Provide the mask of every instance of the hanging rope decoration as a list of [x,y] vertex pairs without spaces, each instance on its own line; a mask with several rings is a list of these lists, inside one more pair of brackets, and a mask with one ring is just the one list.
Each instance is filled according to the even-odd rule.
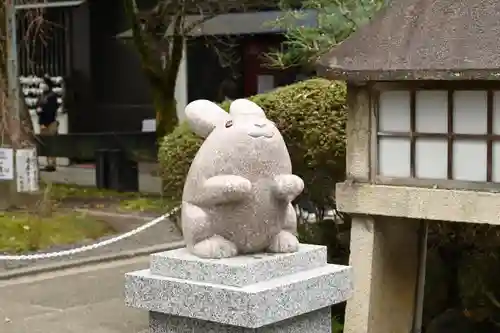
[[[21,87],[25,100],[27,106],[32,117],[36,115],[36,104],[43,92],[42,87],[43,81],[43,77],[35,76],[20,76],[20,83]],[[63,113],[63,104],[64,82],[63,78],[59,76],[55,77],[49,77],[54,84],[53,92],[58,95],[58,113]]]

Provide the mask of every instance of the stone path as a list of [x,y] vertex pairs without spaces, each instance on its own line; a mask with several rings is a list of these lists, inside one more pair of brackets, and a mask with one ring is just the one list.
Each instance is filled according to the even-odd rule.
[[5,333],[147,333],[147,312],[125,307],[123,297],[124,273],[132,271],[147,268],[149,257],[139,257],[133,259],[77,268],[10,280],[0,281],[0,332]]
[[[77,165],[73,165],[71,166],[62,166],[58,167],[56,172],[49,173],[45,172],[40,172],[41,179],[47,182],[58,184],[68,184],[84,186],[95,186],[95,168],[82,167]],[[139,166],[139,192],[158,194],[161,192],[161,182],[154,172],[158,168],[154,165],[150,165],[146,163],[141,163]]]

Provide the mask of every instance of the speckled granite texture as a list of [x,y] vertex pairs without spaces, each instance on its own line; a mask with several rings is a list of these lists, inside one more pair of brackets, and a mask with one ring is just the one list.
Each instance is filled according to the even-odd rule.
[[150,274],[194,281],[221,284],[240,287],[250,284],[265,281],[295,273],[320,267],[325,265],[327,256],[327,249],[323,246],[300,244],[298,252],[279,255],[264,253],[217,260],[203,259],[197,257],[184,248],[151,255]]
[[150,313],[150,333],[238,333],[331,333],[331,316],[330,307],[326,308],[263,327],[259,328],[246,328],[221,324],[205,321],[169,315],[153,312]]
[[[218,260],[203,260],[198,258],[199,266],[188,262],[192,259],[184,259],[184,265],[191,265],[191,275],[198,279],[204,273],[229,277],[226,284],[224,279],[211,277],[213,282],[199,281],[183,278],[158,275],[149,270],[144,270],[127,274],[126,279],[125,296],[127,305],[157,313],[171,315],[163,318],[173,319],[176,324],[167,327],[183,326],[183,321],[195,320],[190,324],[196,326],[198,321],[202,321],[251,329],[263,328],[284,321],[277,332],[324,332],[313,330],[294,331],[292,323],[289,319],[320,310],[348,299],[352,292],[351,267],[327,264],[322,247],[303,245],[298,253],[269,255],[257,260],[263,263],[244,263],[245,259],[240,257]],[[246,266],[249,270],[254,269],[260,276],[254,280],[248,279],[249,274],[245,275],[241,269],[242,265]],[[270,271],[266,277],[265,270],[277,270],[281,268],[289,271],[287,275],[277,274]],[[171,255],[156,255],[156,260],[163,258],[167,261],[172,257],[177,257],[175,253]],[[166,332],[196,332],[194,328],[180,329]],[[253,332],[255,331],[234,330],[226,332]],[[179,272],[174,269],[173,274],[179,276]],[[313,325],[320,325],[319,321],[314,321]],[[314,259],[315,254],[321,258]],[[291,268],[292,263],[297,271]],[[236,277],[247,277],[241,280]],[[234,286],[235,282],[242,286]],[[255,332],[269,332],[263,330]]]
[[233,257],[241,254],[263,252],[288,253],[297,251],[299,242],[296,236],[297,230],[297,215],[291,202],[304,190],[304,181],[292,173],[292,166],[287,147],[276,125],[266,117],[264,111],[255,103],[245,99],[238,99],[230,103],[229,114],[214,103],[207,100],[196,100],[187,105],[185,111],[187,122],[194,132],[205,139],[192,162],[188,173],[183,191],[181,210],[182,227],[184,239],[190,252],[201,258],[222,258]]

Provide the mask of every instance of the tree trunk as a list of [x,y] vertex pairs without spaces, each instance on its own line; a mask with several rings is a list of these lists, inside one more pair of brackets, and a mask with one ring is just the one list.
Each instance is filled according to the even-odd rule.
[[169,60],[170,60],[165,69],[162,77],[165,83],[160,87],[153,87],[160,94],[155,94],[155,102],[157,117],[157,136],[160,140],[167,134],[173,131],[178,122],[177,115],[177,105],[175,97],[176,84],[180,66],[182,60],[184,44],[184,38],[177,34],[173,39]]
[[167,63],[164,69],[161,65],[160,55],[153,51],[161,45],[152,45],[154,42],[159,43],[154,36],[148,36],[146,32],[142,30],[137,18],[135,0],[124,0],[126,14],[131,24],[133,36],[133,41],[140,56],[143,70],[152,90],[153,100],[156,116],[156,133],[159,140],[167,134],[173,131],[178,122],[177,115],[177,108],[175,96],[175,91],[178,74],[183,55],[184,37],[182,34],[183,27],[181,26],[183,18],[182,14],[177,14],[173,22],[173,36],[171,42],[171,46],[168,50]]
[[156,135],[159,140],[163,138],[167,134],[171,132],[175,127],[177,123],[177,119],[176,115],[177,111],[176,102],[174,94],[168,95],[159,87],[153,87],[153,96],[156,115]]
[[[9,39],[7,27],[7,14],[6,1],[0,5],[0,37],[2,37],[0,59],[0,88],[1,92],[0,101],[0,135],[3,147],[16,149],[25,148],[35,148],[32,123],[28,108],[25,103],[24,96],[20,88],[17,96],[12,96],[12,91],[8,81],[9,71],[8,52],[9,48],[8,41]],[[0,181],[0,209],[5,209],[30,203],[37,198],[39,193],[18,193],[17,188],[16,176],[14,171],[14,180],[8,180]],[[15,114],[15,107],[19,107],[18,114]],[[20,80],[17,76],[13,79]],[[18,98],[19,104],[15,103]]]

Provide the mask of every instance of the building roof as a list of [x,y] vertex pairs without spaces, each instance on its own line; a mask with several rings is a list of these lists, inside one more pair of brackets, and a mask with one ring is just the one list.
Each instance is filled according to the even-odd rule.
[[54,0],[36,1],[18,0],[14,0],[15,9],[20,10],[27,10],[41,8],[64,7],[71,7],[78,6],[86,2],[86,0]]
[[392,0],[390,5],[378,13],[371,22],[362,27],[319,60],[318,69],[322,75],[332,79],[341,79],[350,81],[393,80],[463,80],[467,79],[488,80],[500,80],[500,0]]
[[[281,33],[285,31],[285,28],[273,25],[272,23],[284,15],[286,12],[278,11],[262,11],[258,12],[234,13],[219,14],[208,20],[195,25],[192,31],[187,34],[192,37],[202,36],[221,35],[256,34],[259,33]],[[317,27],[317,10],[305,10],[301,12],[301,17],[291,22],[294,26],[311,27]],[[190,15],[186,17],[186,25],[202,20],[202,16],[195,15]],[[132,30],[130,29],[116,35],[117,38],[127,39],[132,38]],[[171,29],[166,33],[171,34]]]

